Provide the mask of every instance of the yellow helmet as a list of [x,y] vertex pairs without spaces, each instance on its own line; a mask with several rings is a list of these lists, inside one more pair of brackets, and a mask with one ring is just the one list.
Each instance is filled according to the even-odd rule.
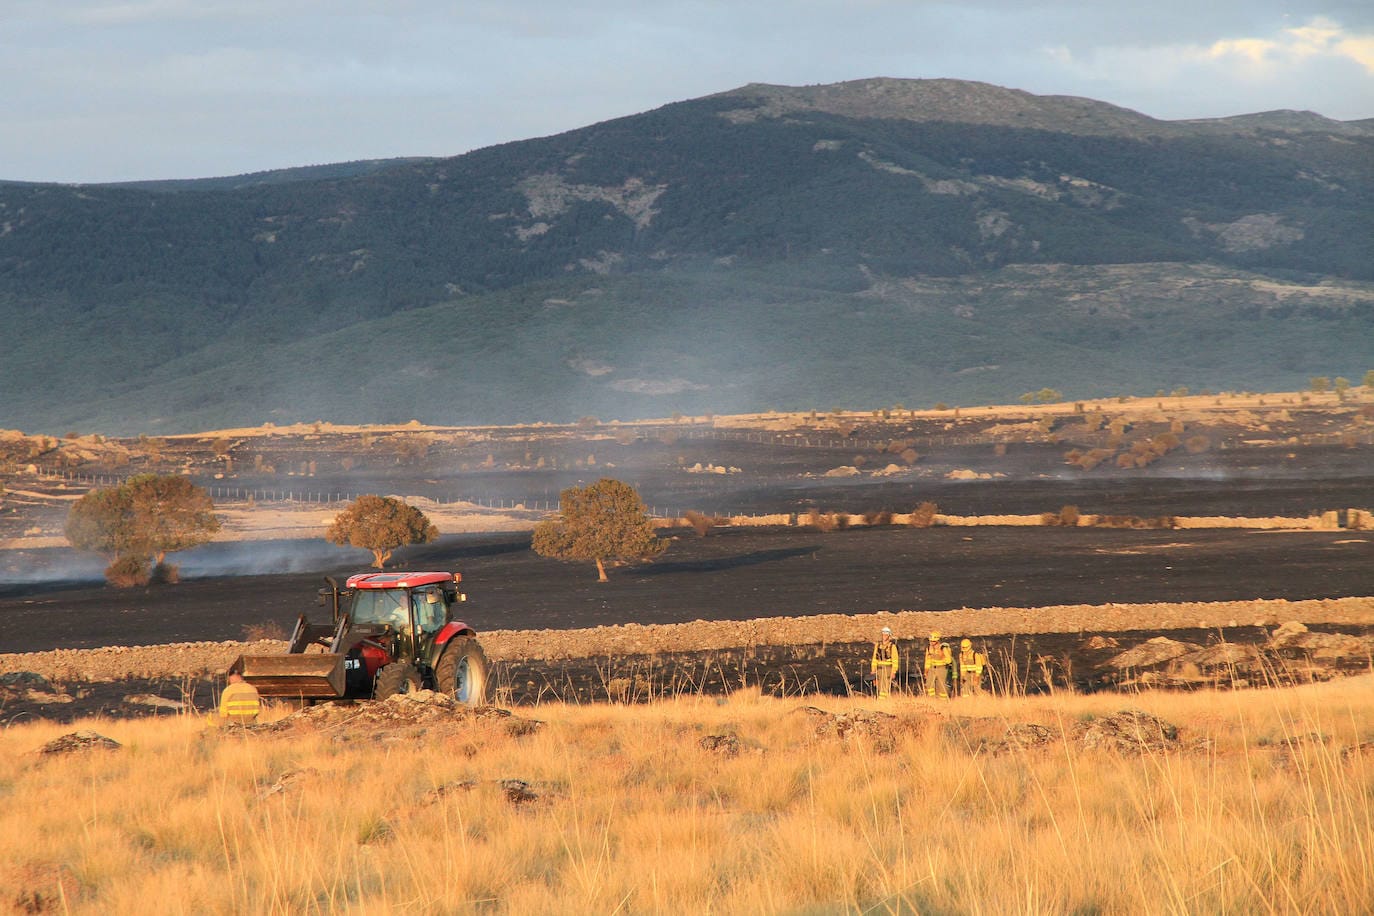
[[972,644],[970,638],[963,638],[960,643],[961,649],[966,649],[971,648]]
[[939,641],[941,637],[940,631],[931,631],[929,636],[929,640],[933,642]]

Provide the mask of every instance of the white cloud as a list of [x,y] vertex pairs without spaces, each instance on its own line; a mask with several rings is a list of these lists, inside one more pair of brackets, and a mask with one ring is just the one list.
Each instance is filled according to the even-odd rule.
[[1315,110],[1331,118],[1346,119],[1371,117],[1374,92],[1374,32],[1355,32],[1326,17],[1314,17],[1297,26],[1275,25],[1271,30],[1229,35],[1198,43],[1166,42],[1151,45],[1095,46],[1080,51],[1061,44],[1042,49],[1042,57],[1080,87],[1078,93],[1109,101],[1161,118],[1217,117],[1285,108]]
[[1220,40],[1196,53],[1225,65],[1237,61],[1263,75],[1271,77],[1321,59],[1353,61],[1374,75],[1374,34],[1349,34],[1341,25],[1323,17],[1318,17],[1299,27],[1284,29],[1275,37],[1245,37]]

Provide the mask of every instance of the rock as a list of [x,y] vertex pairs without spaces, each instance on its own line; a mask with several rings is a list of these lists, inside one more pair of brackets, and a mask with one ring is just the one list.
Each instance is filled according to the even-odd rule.
[[1199,649],[1177,659],[1180,665],[1192,665],[1199,669],[1234,668],[1247,671],[1258,663],[1260,655],[1259,650],[1253,646],[1230,643],[1220,643]]
[[1158,751],[1171,749],[1177,745],[1178,731],[1176,727],[1152,715],[1139,710],[1128,709],[1111,716],[1077,724],[1072,733],[1084,750],[1109,750],[1126,754]]
[[1307,635],[1309,631],[1305,625],[1296,621],[1288,621],[1278,627],[1270,634],[1269,643],[1271,648],[1284,648]]
[[461,780],[441,784],[428,791],[423,797],[425,801],[431,802],[462,793],[468,793],[479,784],[473,780]]
[[838,714],[831,714],[815,707],[805,707],[798,712],[812,717],[814,724],[814,734],[818,737],[836,737],[845,742],[855,739],[867,740],[875,750],[885,753],[895,750],[897,728],[899,721],[896,716],[881,712],[861,710]]
[[456,701],[448,694],[431,690],[420,690],[415,692],[393,695],[382,702],[398,707],[403,708],[410,704],[448,708],[455,706]]
[[517,806],[537,801],[540,797],[529,782],[519,779],[502,779],[499,784],[508,802]]
[[1273,650],[1300,650],[1311,653],[1315,659],[1328,660],[1339,660],[1354,657],[1367,657],[1370,648],[1364,639],[1346,634],[1313,632],[1301,623],[1290,621],[1280,626],[1270,635],[1268,647]]
[[185,703],[150,694],[137,694],[124,697],[124,702],[133,705],[145,706],[159,709],[178,710],[183,710],[187,708]]
[[726,757],[734,757],[739,755],[740,749],[740,743],[738,737],[730,734],[715,734],[703,736],[698,743],[699,747],[703,750]]
[[74,698],[70,695],[66,694],[60,694],[30,689],[25,694],[25,700],[42,705],[59,704],[65,704],[74,702]]
[[49,680],[41,675],[30,671],[18,671],[0,674],[0,688],[7,688],[21,690],[46,692],[50,693],[54,690]]
[[1366,741],[1342,749],[1341,755],[1344,760],[1352,760],[1358,758],[1374,759],[1374,741]]
[[1150,639],[1139,645],[1118,654],[1109,661],[1110,665],[1119,669],[1147,667],[1164,663],[1197,650],[1198,646],[1161,636]]
[[1106,637],[1099,635],[1095,635],[1084,642],[1083,648],[1090,650],[1097,650],[1120,647],[1118,640],[1112,637]]
[[261,790],[258,794],[258,799],[265,799],[284,793],[312,776],[317,775],[318,771],[312,768],[305,768],[285,772],[271,785]]
[[1018,723],[1008,727],[1003,740],[1010,747],[1025,749],[1042,747],[1054,742],[1059,736],[1058,730],[1047,726],[1033,723]]
[[119,749],[123,746],[112,739],[89,730],[82,730],[64,735],[47,743],[38,752],[42,754],[61,754],[91,750],[114,750]]

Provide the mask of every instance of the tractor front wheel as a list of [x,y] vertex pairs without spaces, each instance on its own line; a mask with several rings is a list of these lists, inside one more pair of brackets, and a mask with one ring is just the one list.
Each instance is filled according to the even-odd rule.
[[383,667],[377,674],[374,691],[374,699],[383,700],[395,695],[416,692],[424,688],[422,676],[413,664],[402,662],[394,662]]
[[474,707],[486,705],[491,700],[491,679],[489,673],[489,664],[482,648],[475,639],[467,638],[448,646],[436,667],[435,674],[438,690],[451,696],[460,703]]

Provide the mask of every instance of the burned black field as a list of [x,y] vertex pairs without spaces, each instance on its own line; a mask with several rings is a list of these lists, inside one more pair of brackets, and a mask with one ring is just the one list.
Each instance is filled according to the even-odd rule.
[[[704,538],[679,530],[666,554],[652,564],[615,568],[608,583],[598,583],[592,565],[555,562],[533,554],[524,535],[454,536],[404,553],[404,566],[462,571],[468,621],[480,630],[561,630],[630,623],[677,623],[903,610],[1224,601],[1263,598],[1308,599],[1374,594],[1374,533],[1345,531],[1284,533],[1235,530],[1152,531],[1018,527],[936,528],[877,527],[825,532],[801,528],[722,529]],[[336,562],[307,573],[193,578],[171,587],[116,589],[101,586],[25,588],[0,597],[0,617],[6,621],[5,652],[242,639],[249,628],[273,624],[287,632],[300,612],[323,613],[312,600],[323,575],[345,576],[363,566]],[[290,550],[290,544],[270,542],[271,549]]]
[[[1363,530],[1130,529],[998,526],[912,528],[879,524],[832,531],[796,525],[716,528],[703,538],[687,528],[664,530],[672,545],[655,563],[620,566],[600,585],[592,567],[536,557],[525,533],[455,534],[397,553],[397,567],[461,571],[470,600],[464,614],[479,631],[569,631],[600,626],[760,620],[758,644],[727,650],[657,651],[497,661],[495,669],[504,703],[627,701],[680,693],[719,693],[747,685],[773,693],[861,691],[866,645],[794,638],[769,643],[769,621],[893,611],[1316,599],[1374,595],[1374,532]],[[378,492],[445,501],[466,496],[488,503],[556,504],[559,489],[609,475],[637,485],[647,504],[663,513],[771,514],[908,512],[924,501],[951,515],[1039,514],[1074,505],[1081,512],[1153,519],[1170,516],[1298,516],[1374,505],[1374,457],[1361,407],[1298,412],[1260,434],[1224,417],[1187,430],[1208,440],[1204,449],[1178,448],[1144,468],[1066,466],[1081,419],[1065,416],[1008,439],[995,419],[931,422],[900,429],[872,422],[839,433],[681,427],[322,434],[276,431],[260,436],[169,439],[121,473],[175,466],[207,487],[314,494]],[[367,556],[313,539],[218,542],[179,557],[184,578],[174,586],[114,590],[99,582],[99,561],[58,547],[18,547],[0,552],[0,653],[241,640],[251,633],[289,630],[300,613],[322,615],[312,598],[324,575],[344,576],[365,568]],[[1268,634],[1242,613],[1221,628],[1190,631],[1185,617],[1164,631],[1123,619],[1066,621],[1054,634],[981,636],[995,664],[994,684],[1023,691],[1133,689],[1142,684],[1087,645],[1094,635],[1114,640],[1121,651],[1155,637],[1262,646]],[[142,693],[207,705],[214,684],[190,677],[70,686],[71,703],[31,707],[15,697],[4,705],[5,716],[148,715],[169,710],[125,699]],[[38,477],[10,488],[55,486],[47,519],[6,507],[0,535],[59,530],[66,482]],[[1279,653],[1235,684],[1263,680],[1301,661]],[[1157,438],[1178,425],[1163,414],[1126,434]],[[910,442],[919,454],[907,462],[895,449]],[[1076,446],[1088,448],[1105,433],[1087,432]],[[1352,625],[1338,631],[1364,638],[1370,628]],[[99,457],[77,471],[102,472]]]

